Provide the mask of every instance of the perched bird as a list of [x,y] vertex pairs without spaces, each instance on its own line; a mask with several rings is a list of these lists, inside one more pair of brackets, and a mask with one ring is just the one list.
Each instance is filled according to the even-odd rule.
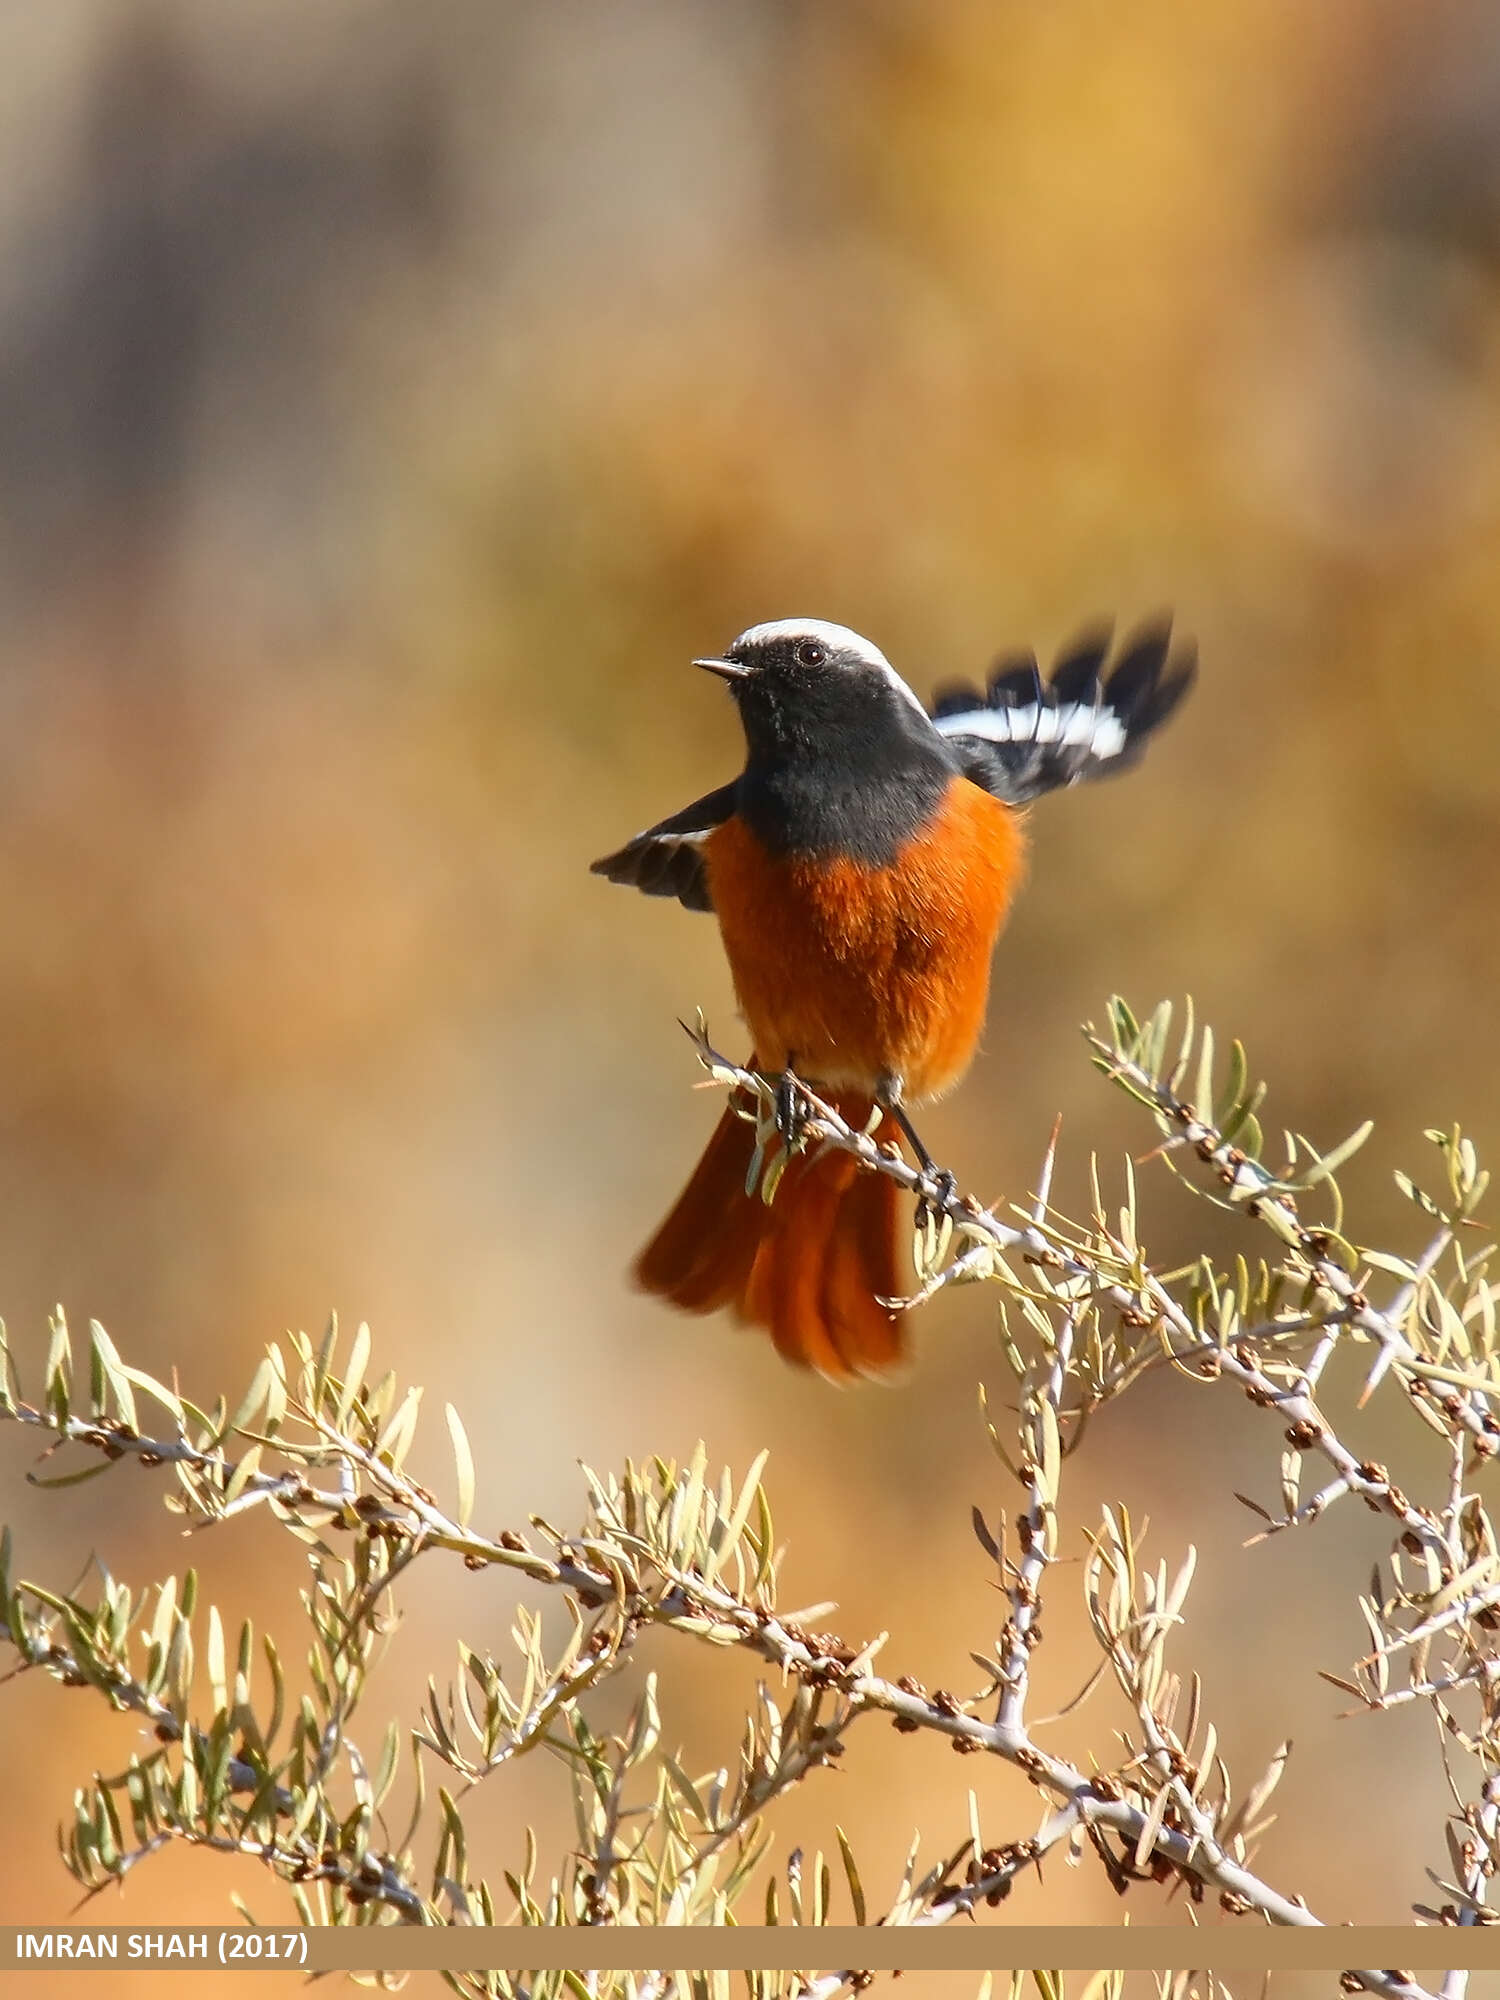
[[[757,1071],[802,1078],[879,1141],[895,1126],[930,1169],[906,1111],[955,1085],[970,1064],[984,1023],[991,953],[1023,868],[1022,807],[1046,791],[1127,768],[1186,693],[1195,672],[1192,647],[1171,648],[1169,621],[1142,627],[1109,661],[1110,631],[1093,630],[1065,651],[1044,684],[1033,655],[1001,659],[983,690],[952,686],[927,710],[874,644],[839,624],[791,618],[749,628],[721,656],[694,663],[727,682],[743,723],[748,753],[742,774],[593,864],[593,873],[716,914]],[[769,1204],[747,1183],[755,1148],[755,1127],[729,1107],[684,1191],[634,1267],[639,1286],[695,1313],[726,1307],[768,1330],[782,1355],[834,1378],[885,1372],[902,1358],[901,1320],[887,1302],[907,1286],[897,1185],[832,1148],[793,1152]]]

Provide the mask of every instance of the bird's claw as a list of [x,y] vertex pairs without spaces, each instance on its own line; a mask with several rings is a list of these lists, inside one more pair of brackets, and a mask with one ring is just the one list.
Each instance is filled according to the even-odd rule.
[[777,1078],[775,1095],[774,1118],[777,1131],[788,1154],[796,1150],[808,1120],[808,1114],[800,1096],[800,1081],[789,1064]]
[[924,1169],[917,1191],[916,1221],[919,1228],[926,1228],[944,1214],[958,1192],[958,1177],[950,1170],[928,1165]]

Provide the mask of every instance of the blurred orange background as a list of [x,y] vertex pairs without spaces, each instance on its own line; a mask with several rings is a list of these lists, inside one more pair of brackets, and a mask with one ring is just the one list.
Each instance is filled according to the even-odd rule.
[[[967,1513],[1012,1505],[974,1409],[978,1377],[1004,1391],[989,1297],[960,1291],[924,1314],[908,1382],[843,1394],[785,1369],[760,1339],[666,1314],[626,1289],[627,1259],[679,1185],[714,1114],[674,1018],[701,1005],[722,1044],[736,1028],[713,923],[590,880],[589,860],[732,773],[740,744],[729,701],[685,663],[760,618],[809,613],[868,632],[922,692],[1017,642],[1052,650],[1086,619],[1173,607],[1205,663],[1193,702],[1132,778],[1038,807],[1030,885],[1000,949],[984,1057],[923,1129],[982,1197],[1023,1197],[1061,1109],[1064,1201],[1079,1202],[1088,1152],[1147,1151],[1152,1132],[1089,1071],[1075,1027],[1117,988],[1141,1005],[1184,992],[1272,1078],[1271,1117],[1330,1143],[1370,1115],[1377,1135],[1346,1176],[1356,1236],[1417,1240],[1388,1169],[1424,1165],[1421,1127],[1454,1119],[1493,1143],[1500,816],[1500,15],[1484,5],[1357,0],[1025,5],[976,0],[585,0],[573,5],[61,0],[8,15],[0,77],[0,1050],[0,1301],[25,1370],[54,1300],[200,1399],[238,1388],[283,1326],[369,1319],[379,1362],[464,1410],[493,1524],[580,1515],[577,1466],[693,1447],[740,1468],[766,1442],[792,1603],[835,1596],[847,1637],[888,1629],[887,1668],[966,1688],[1001,1616]],[[1390,1538],[1361,1509],[1249,1552],[1233,1487],[1274,1498],[1278,1435],[1242,1398],[1151,1380],[1095,1424],[1063,1490],[1075,1549],[1106,1498],[1151,1518],[1150,1555],[1202,1555],[1177,1664],[1197,1667],[1242,1788],[1289,1733],[1297,1744],[1261,1869],[1332,1920],[1400,1921],[1445,1861],[1441,1769],[1424,1717],[1334,1722],[1343,1701],[1314,1675],[1365,1650],[1353,1596]],[[135,1585],[196,1559],[219,1600],[293,1635],[298,1549],[251,1520],[184,1547],[148,1473],[41,1496],[22,1483],[32,1444],[0,1432],[0,1465],[22,1573],[65,1587],[94,1551]],[[870,1725],[776,1820],[778,1853],[852,1827],[877,1906],[917,1826],[934,1857],[964,1837],[971,1784],[991,1839],[1029,1834],[1038,1803],[1018,1778]],[[3,1921],[59,1921],[75,1900],[51,1843],[74,1782],[129,1755],[133,1725],[30,1675],[0,1693],[17,1841],[0,1892]],[[503,1650],[508,1586],[431,1559],[404,1586],[405,1621],[370,1698],[371,1736],[468,1642]],[[222,1921],[234,1887],[268,1920],[286,1905],[254,1866],[174,1854],[89,1907],[89,1921]],[[695,1769],[729,1756],[750,1669],[657,1642],[644,1650]],[[498,1879],[534,1818],[561,1859],[570,1827],[557,1766],[537,1766],[475,1808],[485,1866]],[[1035,1709],[1059,1708],[1089,1671],[1075,1566],[1053,1577]],[[1145,1177],[1146,1238],[1164,1268],[1202,1246],[1255,1251],[1156,1172]],[[1115,1921],[1119,1908],[1092,1862],[1017,1893],[1016,1920]],[[1418,1492],[1443,1469],[1379,1403],[1349,1433]],[[1059,1747],[1111,1749],[1104,1696],[1055,1731]],[[1133,1922],[1184,1919],[1143,1888]],[[441,1423],[415,1463],[447,1477]]]

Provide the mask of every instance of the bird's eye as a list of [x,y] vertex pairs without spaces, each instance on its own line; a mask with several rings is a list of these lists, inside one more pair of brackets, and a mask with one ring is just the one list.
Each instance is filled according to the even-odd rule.
[[805,640],[798,643],[795,649],[795,656],[798,663],[805,667],[815,667],[824,663],[827,657],[826,649],[818,642],[811,640]]

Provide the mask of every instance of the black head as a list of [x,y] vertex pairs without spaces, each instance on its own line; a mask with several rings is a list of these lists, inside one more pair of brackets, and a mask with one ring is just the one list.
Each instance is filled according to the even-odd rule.
[[755,626],[740,635],[722,657],[694,663],[728,681],[742,716],[752,759],[759,754],[817,752],[846,737],[930,743],[935,734],[925,709],[875,645],[845,626],[811,619],[788,619]]
[[740,712],[747,740],[747,768],[740,782],[741,809],[770,846],[786,849],[852,852],[868,859],[884,858],[924,820],[958,764],[921,703],[876,646],[847,627],[818,620],[791,619],[758,625],[741,634],[722,657],[695,662],[727,681]]

